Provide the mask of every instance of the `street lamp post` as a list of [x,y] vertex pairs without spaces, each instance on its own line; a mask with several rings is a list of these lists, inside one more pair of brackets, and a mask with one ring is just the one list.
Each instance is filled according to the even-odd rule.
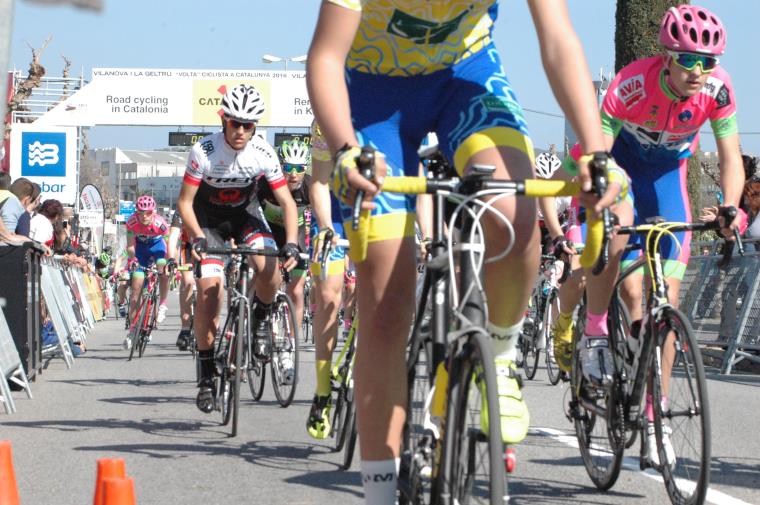
[[288,69],[288,61],[291,61],[301,63],[305,63],[307,59],[307,55],[301,55],[293,57],[282,57],[266,54],[262,56],[262,61],[265,63],[269,63],[284,62],[285,71],[289,70]]

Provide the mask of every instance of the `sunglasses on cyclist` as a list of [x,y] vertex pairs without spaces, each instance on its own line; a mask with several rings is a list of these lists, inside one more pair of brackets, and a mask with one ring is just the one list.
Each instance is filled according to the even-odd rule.
[[250,131],[257,125],[253,122],[242,122],[229,118],[225,118],[228,124],[231,129],[236,130],[241,127],[246,131]]
[[307,169],[306,165],[292,164],[287,163],[283,165],[283,171],[288,174],[296,174],[296,175],[305,173]]
[[716,56],[703,55],[692,53],[667,51],[668,53],[673,59],[673,60],[678,66],[687,71],[691,71],[698,65],[700,66],[702,73],[710,73],[716,68],[720,60]]

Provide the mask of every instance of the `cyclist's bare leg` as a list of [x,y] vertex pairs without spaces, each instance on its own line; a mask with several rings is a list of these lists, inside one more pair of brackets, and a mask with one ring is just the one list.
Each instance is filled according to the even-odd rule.
[[[515,236],[513,248],[508,255],[497,262],[486,263],[484,271],[486,293],[491,309],[489,313],[492,324],[501,327],[509,327],[518,323],[523,317],[538,269],[540,254],[539,234],[536,222],[536,204],[534,199],[503,197],[494,202],[494,207],[507,218],[514,228]],[[491,147],[475,153],[466,164],[467,169],[475,164],[496,166],[496,170],[494,175],[495,179],[524,179],[533,177],[531,163],[527,155],[516,148],[504,147]],[[486,212],[482,221],[485,230],[487,258],[498,255],[505,249],[508,233],[505,224],[490,212]]]
[[129,317],[130,323],[134,322],[134,321],[138,307],[138,304],[144,282],[144,278],[133,274],[131,284],[130,298],[129,313]]
[[273,302],[276,293],[281,283],[281,277],[278,265],[278,261],[276,258],[260,256],[250,256],[249,262],[254,267],[256,274],[254,278],[256,297],[265,304],[269,304]]
[[344,295],[343,299],[344,315],[344,319],[346,326],[344,328],[347,332],[350,327],[354,311],[354,307],[356,302],[356,282],[355,277],[349,282],[344,282]]
[[166,274],[166,269],[164,265],[156,266],[159,274],[159,301],[163,302],[167,299],[169,288],[169,278]]
[[[575,254],[571,259],[571,273],[560,287],[559,292],[559,304],[560,310],[566,314],[572,312],[581,301],[586,282],[585,272],[580,263],[579,257]],[[559,314],[552,314],[552,320],[556,320]]]
[[181,316],[181,329],[189,329],[193,287],[195,281],[194,274],[191,270],[182,272],[181,281],[179,292],[179,297]]
[[355,380],[357,420],[362,439],[360,447],[362,461],[383,461],[399,457],[402,430],[405,419],[406,391],[406,377],[404,373],[406,341],[414,312],[414,283],[408,281],[416,276],[415,244],[412,237],[369,243],[367,259],[357,265],[357,292],[358,310],[360,314],[359,335],[355,367]]
[[128,282],[120,280],[117,290],[118,304],[121,305],[126,303],[127,295]]
[[313,330],[315,346],[315,360],[320,361],[331,361],[336,342],[338,320],[337,316],[341,301],[343,282],[343,273],[329,276],[323,280],[318,276],[314,276],[314,287],[312,291],[315,301],[315,308],[313,320]]
[[291,282],[287,285],[287,293],[294,305],[295,311],[296,325],[297,329],[301,327],[303,321],[304,307],[304,287],[306,279],[306,275],[298,277],[292,278]]
[[222,304],[222,277],[204,277],[197,280],[197,298],[195,318],[194,323],[198,351],[212,350],[216,333],[219,325],[219,316]]

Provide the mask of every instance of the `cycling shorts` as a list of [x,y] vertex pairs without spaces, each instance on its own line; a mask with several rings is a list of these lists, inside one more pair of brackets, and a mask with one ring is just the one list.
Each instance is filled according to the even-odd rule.
[[[660,216],[671,222],[691,222],[691,213],[687,188],[687,159],[680,160],[669,166],[663,167],[645,166],[632,160],[628,163],[615,157],[619,163],[626,168],[632,182],[630,190],[633,196],[634,206],[634,224],[644,224],[648,218]],[[659,251],[663,260],[663,271],[666,278],[683,279],[690,254],[691,231],[674,233],[676,240],[669,236],[663,236],[660,242]],[[622,265],[625,269],[642,254],[642,250],[634,250],[625,253],[622,259]],[[628,243],[644,245],[645,236],[631,235]]]
[[[493,45],[488,45],[480,51],[449,68],[429,74],[404,77],[369,74],[354,70],[347,70],[347,81],[354,128],[360,145],[369,145],[384,153],[389,176],[418,175],[419,159],[417,151],[428,132],[436,132],[441,150],[448,160],[453,160],[458,172],[462,173],[468,160],[475,154],[490,147],[511,147],[522,151],[532,162],[534,157],[532,144],[522,110],[504,72],[498,53]],[[380,240],[414,236],[415,195],[382,193],[375,198],[376,207],[372,212],[369,236],[369,242]],[[351,219],[351,208],[341,203],[341,216],[345,226]]]
[[138,241],[135,245],[135,256],[140,267],[147,268],[152,264],[164,259],[167,253],[166,244],[164,240],[152,242],[146,244]]
[[[277,246],[267,223],[245,212],[224,216],[218,216],[196,213],[196,217],[205,237],[209,248],[225,247],[225,243],[230,240],[234,240],[235,244],[248,246],[252,248],[260,248],[277,249]],[[224,277],[224,256],[208,255],[201,262],[201,277]]]
[[[327,276],[338,275],[343,275],[345,270],[345,265],[346,249],[343,247],[334,247],[331,251],[327,261]],[[316,237],[319,232],[319,227],[313,219],[310,232],[310,245],[309,254],[312,259],[309,269],[312,275],[317,279],[321,273],[321,257],[316,257],[317,255],[314,250],[314,246],[316,242]],[[345,236],[342,222],[341,222],[334,213],[332,226],[338,238],[344,238]]]

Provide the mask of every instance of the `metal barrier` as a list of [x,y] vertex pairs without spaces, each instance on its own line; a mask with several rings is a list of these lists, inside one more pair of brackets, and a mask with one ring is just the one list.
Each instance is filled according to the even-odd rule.
[[760,364],[760,297],[756,296],[760,282],[760,252],[748,252],[743,256],[735,255],[728,265],[720,266],[721,255],[692,256],[682,282],[680,306],[690,320],[704,353],[721,359],[721,373],[730,374],[735,365],[746,359]]

